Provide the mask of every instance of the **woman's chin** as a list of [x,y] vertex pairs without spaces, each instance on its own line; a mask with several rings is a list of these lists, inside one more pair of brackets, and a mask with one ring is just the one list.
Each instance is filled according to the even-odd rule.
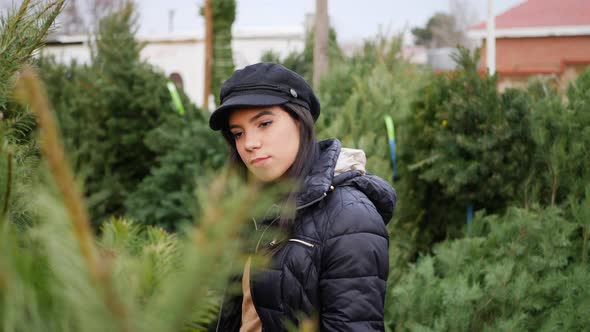
[[279,178],[279,176],[261,175],[262,176],[256,175],[256,178],[261,182],[265,183],[269,183],[273,182]]
[[264,170],[258,169],[252,172],[252,173],[257,180],[261,182],[266,183],[274,182],[281,178],[284,172],[279,172],[275,170],[270,170],[268,169]]

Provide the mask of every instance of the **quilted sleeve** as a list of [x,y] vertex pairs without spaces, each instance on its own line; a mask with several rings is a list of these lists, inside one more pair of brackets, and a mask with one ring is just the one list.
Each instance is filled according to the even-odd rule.
[[373,205],[366,199],[355,199],[344,203],[341,210],[334,214],[328,223],[323,244],[319,285],[321,306],[320,313],[320,331],[384,331],[384,303],[389,264],[388,255],[389,240],[386,228],[382,218]]

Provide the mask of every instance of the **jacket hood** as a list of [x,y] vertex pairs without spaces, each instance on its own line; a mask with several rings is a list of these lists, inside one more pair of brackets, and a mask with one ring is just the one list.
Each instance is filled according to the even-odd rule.
[[334,171],[334,176],[336,176],[351,170],[357,170],[363,174],[367,173],[365,169],[366,165],[366,157],[364,151],[359,149],[341,148],[341,150],[336,163]]
[[341,144],[339,140],[333,138],[318,142],[319,148],[319,154],[310,172],[303,181],[303,189],[297,197],[297,207],[302,208],[322,199],[331,191],[331,187],[352,186],[365,194],[373,203],[386,224],[390,221],[394,213],[397,197],[393,188],[384,180],[376,176],[366,173],[365,169],[366,159],[363,150],[341,148]]

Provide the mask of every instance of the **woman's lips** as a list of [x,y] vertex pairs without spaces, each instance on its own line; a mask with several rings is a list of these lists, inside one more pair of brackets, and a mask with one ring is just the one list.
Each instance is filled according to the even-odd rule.
[[271,158],[270,156],[265,156],[267,157],[262,157],[256,158],[251,161],[251,164],[255,165],[260,164],[265,161]]

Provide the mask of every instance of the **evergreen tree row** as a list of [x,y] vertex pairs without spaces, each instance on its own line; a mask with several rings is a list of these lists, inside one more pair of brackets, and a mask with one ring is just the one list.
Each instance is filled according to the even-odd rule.
[[39,63],[39,69],[48,88],[49,97],[55,109],[66,143],[67,151],[75,170],[83,179],[88,205],[96,227],[112,215],[133,217],[137,222],[165,227],[171,231],[181,223],[190,221],[199,208],[193,197],[198,177],[213,169],[217,169],[223,165],[225,148],[220,136],[210,131],[207,124],[208,115],[190,102],[184,93],[180,92],[185,111],[182,115],[174,106],[165,74],[140,58],[140,52],[143,45],[135,40],[136,15],[130,3],[120,11],[106,17],[100,22],[99,30],[92,47],[92,58],[89,64],[60,64],[51,58],[42,58]]
[[587,313],[590,308],[590,266],[588,262],[588,234],[590,223],[590,185],[583,202],[569,204],[567,209],[535,206],[529,209],[511,208],[501,216],[479,214],[474,221],[475,225],[471,235],[461,239],[442,242],[434,247],[433,254],[422,256],[390,291],[395,299],[388,308],[389,326],[396,331],[585,331],[590,325],[590,320]]
[[468,207],[490,213],[502,213],[508,206],[527,207],[537,204],[544,206],[562,206],[572,199],[580,201],[590,180],[590,171],[586,165],[590,164],[590,139],[587,128],[590,124],[587,108],[590,104],[589,86],[590,68],[569,85],[566,99],[547,81],[533,81],[527,89],[509,89],[501,93],[497,90],[496,77],[481,75],[477,70],[478,54],[471,54],[466,50],[460,50],[456,58],[461,69],[454,73],[438,75],[420,90],[413,104],[411,114],[402,124],[400,142],[401,181],[398,188],[405,201],[395,222],[401,251],[406,251],[408,260],[414,260],[419,252],[427,252],[434,243],[461,235],[468,220]]

